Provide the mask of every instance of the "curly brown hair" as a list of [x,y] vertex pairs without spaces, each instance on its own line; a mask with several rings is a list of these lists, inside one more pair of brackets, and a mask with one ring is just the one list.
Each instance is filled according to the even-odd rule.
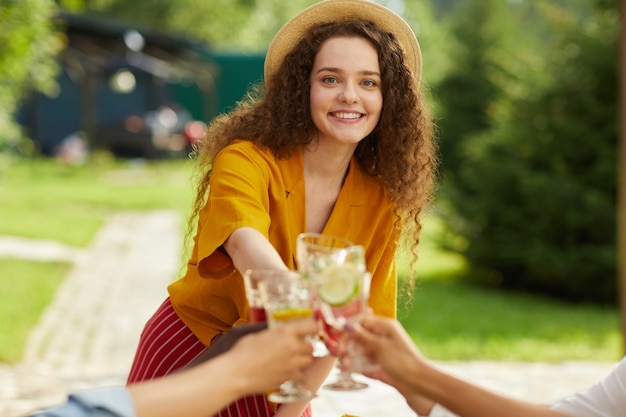
[[309,107],[310,77],[316,55],[325,41],[334,37],[361,37],[371,42],[377,51],[381,70],[383,105],[380,119],[374,130],[358,144],[354,155],[370,175],[378,177],[383,184],[389,197],[395,203],[397,216],[402,221],[406,241],[415,261],[421,228],[420,214],[429,201],[434,187],[437,163],[433,124],[414,76],[404,60],[403,51],[393,34],[381,31],[370,21],[347,21],[323,24],[313,27],[285,58],[279,69],[272,78],[266,81],[267,89],[260,85],[255,86],[231,113],[217,117],[210,125],[204,137],[197,145],[198,165],[198,185],[196,198],[189,224],[189,233],[193,231],[195,219],[204,205],[209,185],[212,161],[219,151],[237,139],[248,140],[269,149],[279,158],[289,157],[295,150],[315,140],[317,130],[312,120]]

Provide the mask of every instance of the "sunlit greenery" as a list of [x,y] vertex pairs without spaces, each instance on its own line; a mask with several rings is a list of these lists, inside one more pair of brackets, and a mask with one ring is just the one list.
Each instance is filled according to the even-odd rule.
[[617,360],[622,356],[622,341],[619,329],[619,317],[617,309],[581,304],[569,304],[561,301],[526,294],[510,293],[468,285],[458,281],[450,281],[434,276],[420,281],[410,312],[401,314],[400,319],[423,352],[432,358],[465,360],[480,359],[527,361],[590,360]]
[[190,178],[191,164],[189,160],[173,161],[155,164],[138,161],[116,163],[112,161],[94,161],[84,166],[60,166],[55,160],[17,160],[0,168],[0,214],[0,234],[37,238],[53,239],[73,246],[86,246],[104,222],[108,213],[117,210],[146,210],[156,208],[172,208],[186,213],[190,206],[193,189]]
[[[461,256],[440,251],[435,243],[444,229],[436,217],[428,216],[425,221],[417,270],[416,290],[411,303],[400,302],[399,317],[420,347],[430,356],[437,359],[510,359],[534,361],[571,359],[612,360],[619,356],[620,342],[617,310],[565,303],[544,298],[477,288],[462,284],[462,278],[467,266]],[[0,171],[0,233],[50,239],[77,246],[86,246],[109,213],[118,210],[145,210],[165,208],[187,212],[193,193],[189,179],[190,167],[187,161],[159,164],[131,163],[95,163],[87,167],[65,167],[49,161],[20,161]],[[0,322],[9,328],[0,329],[0,360],[18,361],[28,329],[33,326],[68,269],[69,265],[0,259]],[[399,274],[406,276],[410,272],[403,257]]]
[[50,303],[56,290],[68,272],[71,265],[66,263],[33,262],[0,258],[0,362],[15,362],[22,358],[23,350],[30,331],[37,323],[46,306]]
[[[465,257],[441,250],[440,240],[462,253],[470,245],[486,244],[483,257],[508,254],[490,238],[474,234],[480,225],[504,222],[529,231],[545,226],[533,239],[519,239],[512,255],[534,254],[537,271],[554,261],[572,267],[561,244],[551,244],[555,257],[542,246],[557,220],[573,219],[566,230],[587,240],[604,225],[606,245],[588,258],[611,266],[614,240],[606,230],[613,230],[606,213],[615,213],[613,201],[598,197],[599,190],[612,187],[614,154],[607,141],[615,137],[615,51],[609,43],[616,39],[617,0],[547,0],[496,2],[497,9],[480,0],[433,0],[429,2],[378,2],[403,6],[402,12],[418,35],[424,59],[424,84],[440,133],[444,167],[455,166],[454,171],[443,172],[442,181],[458,175],[466,189],[457,201],[440,201],[440,208],[454,209],[460,216],[446,218],[446,226],[434,214],[426,219],[418,266],[416,288],[410,304],[402,297],[399,316],[418,344],[428,355],[438,359],[613,360],[621,354],[617,308],[566,303],[547,298],[467,285],[469,269]],[[119,210],[147,210],[165,208],[187,213],[193,196],[189,160],[155,164],[139,161],[118,162],[96,156],[86,166],[63,166],[52,160],[14,160],[6,150],[26,152],[10,115],[18,102],[33,87],[54,93],[54,54],[62,46],[63,38],[56,36],[49,19],[58,4],[67,10],[96,12],[147,27],[202,39],[218,50],[261,51],[286,19],[317,0],[212,0],[156,0],[148,2],[117,0],[26,0],[0,4],[0,39],[5,46],[0,52],[0,108],[0,234],[52,240],[85,248],[110,214]],[[67,270],[68,265],[0,259],[0,323],[11,328],[0,328],[0,360],[18,360],[27,329],[34,324]],[[543,210],[561,194],[580,198],[557,208],[550,214],[520,211],[521,201],[530,201]],[[506,175],[517,175],[525,193],[508,202],[504,197],[516,189]],[[580,183],[596,178],[587,191],[579,190]],[[591,232],[576,233],[578,225],[592,225]],[[576,165],[566,158],[571,152],[582,158]],[[568,34],[562,28],[569,28],[571,37],[558,44],[555,39]],[[553,168],[543,179],[537,166]],[[473,212],[478,220],[468,221],[459,218]],[[456,238],[445,232],[447,225],[457,231]],[[604,4],[602,13],[592,13],[597,4]],[[596,158],[604,163],[592,165],[587,158]],[[549,189],[549,179],[556,180],[558,187]],[[409,273],[403,260],[400,275]],[[499,230],[506,239],[514,234]],[[487,184],[500,183],[496,191]],[[566,232],[552,233],[560,239]],[[598,173],[587,170],[597,165]],[[530,240],[536,243],[526,252]]]
[[[416,287],[411,301],[400,301],[399,318],[417,344],[428,357],[445,360],[472,360],[479,359],[537,361],[582,360],[615,360],[622,356],[622,337],[620,331],[619,313],[617,308],[565,302],[545,297],[474,286],[464,282],[467,266],[463,258],[456,254],[441,251],[435,243],[445,229],[437,217],[426,217],[418,265]],[[406,277],[410,271],[407,267],[406,262],[402,262],[401,275]]]
[[28,152],[27,143],[23,141],[19,126],[14,119],[14,114],[20,101],[31,91],[37,90],[52,94],[57,86],[54,81],[58,68],[55,58],[63,46],[62,38],[53,26],[52,19],[57,14],[57,6],[53,0],[25,0],[21,1],[0,1],[0,67],[0,152]]

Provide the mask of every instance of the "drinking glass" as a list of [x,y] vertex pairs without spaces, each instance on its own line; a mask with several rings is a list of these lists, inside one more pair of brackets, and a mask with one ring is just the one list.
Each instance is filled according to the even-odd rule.
[[267,320],[265,309],[258,285],[260,281],[271,278],[276,275],[276,270],[266,269],[248,269],[243,275],[245,291],[249,307],[249,313],[250,321],[253,323],[263,322]]
[[[324,322],[327,324],[327,334],[337,346],[343,343],[339,356],[339,372],[337,380],[325,385],[326,389],[346,391],[367,388],[367,383],[356,381],[352,376],[352,372],[364,372],[374,370],[373,366],[354,343],[343,339],[343,334],[346,324],[356,324],[367,312],[371,275],[366,272],[361,272],[353,268],[340,265],[340,266],[331,267],[320,273],[320,277],[316,282],[320,299],[320,308]],[[339,298],[327,297],[323,288],[327,285],[345,287],[342,291],[345,295]]]
[[339,249],[344,249],[355,245],[353,243],[345,239],[329,235],[318,233],[302,233],[298,235],[296,242],[296,257],[297,269],[306,275],[310,273],[312,269],[316,269],[317,264],[316,260],[331,254]]
[[[311,302],[311,296],[310,281],[302,278],[300,274],[294,271],[274,270],[265,273],[267,278],[258,281],[258,288],[266,311],[268,327],[273,328],[281,326],[288,322],[299,320],[313,320],[313,310]],[[274,403],[285,403],[312,399],[315,395],[296,381],[287,381],[280,385],[279,391],[270,393],[267,398]]]
[[[337,353],[344,326],[349,321],[358,320],[367,309],[367,300],[369,296],[370,275],[365,273],[365,263],[364,248],[349,241],[338,237],[314,233],[303,233],[298,236],[296,250],[298,269],[313,282],[314,294],[314,306],[324,329],[322,335],[326,345],[331,352]],[[354,390],[366,388],[367,384],[354,380],[351,370],[359,371],[360,367],[353,366],[363,357],[355,354],[353,345],[344,353],[339,355],[339,373],[337,381],[323,386],[328,389],[339,390]],[[326,286],[322,286],[320,280],[324,277],[328,278]],[[347,292],[341,289],[347,284]]]
[[[338,249],[350,247],[353,243],[345,239],[319,233],[302,233],[298,235],[296,242],[296,262],[298,271],[307,279],[311,280],[311,274],[314,270],[319,258],[327,255]],[[318,335],[312,339],[313,349],[313,356],[318,357],[328,356],[330,352],[324,340],[324,334],[322,329]],[[316,319],[323,327],[323,324],[316,301],[317,299],[315,294],[313,294],[314,308]]]

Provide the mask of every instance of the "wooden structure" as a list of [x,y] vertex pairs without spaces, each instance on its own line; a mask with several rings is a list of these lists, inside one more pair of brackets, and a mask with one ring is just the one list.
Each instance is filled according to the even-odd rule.
[[97,16],[62,14],[57,19],[66,34],[67,44],[58,57],[61,72],[57,80],[59,87],[58,92],[53,98],[35,93],[21,111],[21,121],[44,154],[51,154],[60,142],[78,132],[88,140],[91,149],[111,146],[110,141],[145,142],[150,133],[144,129],[142,139],[138,134],[133,137],[124,127],[128,118],[142,119],[145,128],[147,116],[166,106],[178,111],[189,119],[207,121],[214,113],[216,67],[206,59],[208,47],[204,44],[164,34],[135,29],[131,26]]

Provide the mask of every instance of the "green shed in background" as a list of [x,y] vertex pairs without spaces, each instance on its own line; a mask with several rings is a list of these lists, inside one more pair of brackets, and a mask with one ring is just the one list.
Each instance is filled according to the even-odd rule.
[[43,155],[56,155],[64,141],[79,137],[84,139],[91,150],[100,149],[108,150],[119,156],[155,158],[187,154],[188,148],[198,132],[199,122],[208,123],[218,115],[229,111],[242,99],[253,84],[262,82],[265,53],[247,54],[235,52],[218,52],[202,41],[136,28],[123,22],[96,15],[61,13],[56,20],[66,33],[67,45],[58,58],[60,73],[58,77],[59,93],[55,97],[34,92],[17,112],[16,120],[21,123]]
[[201,120],[208,122],[216,116],[229,111],[243,98],[252,85],[263,81],[263,68],[265,53],[253,54],[245,54],[232,52],[216,52],[208,49],[196,50],[206,59],[206,63],[210,65],[213,78],[211,82],[209,100],[204,97],[197,85],[191,84],[187,85],[183,84],[176,86],[174,93],[177,101],[190,111],[194,119]]
[[263,81],[263,67],[265,54],[216,53],[211,51],[208,60],[215,64],[216,72],[215,95],[215,106],[213,116],[226,112],[232,109],[236,103],[242,99],[250,87],[255,84]]

